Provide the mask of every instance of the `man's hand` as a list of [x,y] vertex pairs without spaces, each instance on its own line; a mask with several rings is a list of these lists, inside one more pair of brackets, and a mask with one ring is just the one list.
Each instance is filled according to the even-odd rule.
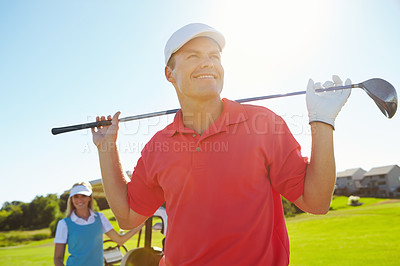
[[[113,125],[97,128],[97,130],[93,128],[91,129],[93,137],[93,141],[99,150],[101,149],[103,150],[108,148],[116,143],[119,126],[118,117],[119,119],[120,112],[118,112],[111,118],[110,114],[107,118],[107,120],[111,120]],[[104,116],[100,117],[96,117],[96,121],[102,121],[106,120]]]
[[[327,88],[338,86],[342,86],[343,84],[342,80],[336,75],[332,75],[332,81],[326,81],[322,86],[319,82],[314,84],[314,80],[310,79],[307,86],[306,99],[307,106],[309,118],[309,122],[323,122],[329,124],[334,128],[334,123],[337,116],[339,112],[343,106],[346,102],[351,93],[351,89],[338,90],[326,92],[315,92],[316,89]],[[351,80],[347,79],[344,85],[351,85]]]

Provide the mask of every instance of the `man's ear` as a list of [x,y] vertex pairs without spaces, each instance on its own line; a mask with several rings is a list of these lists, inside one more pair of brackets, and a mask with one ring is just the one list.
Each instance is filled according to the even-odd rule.
[[166,66],[165,69],[165,76],[168,81],[172,83],[176,83],[176,82],[172,74],[172,70],[173,71],[169,66]]

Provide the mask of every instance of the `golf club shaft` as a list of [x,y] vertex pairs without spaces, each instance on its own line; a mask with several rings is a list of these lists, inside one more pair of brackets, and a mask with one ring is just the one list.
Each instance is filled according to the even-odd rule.
[[[76,125],[57,128],[52,128],[52,134],[55,135],[59,134],[83,129],[92,128],[111,125],[111,121],[107,120],[103,121],[100,121]],[[176,109],[173,109],[143,114],[121,118],[120,117],[119,122],[124,122],[143,119],[148,118],[176,113],[180,108]],[[299,91],[283,94],[279,94],[263,96],[247,98],[235,100],[236,102],[241,103],[254,101],[268,99],[285,97],[305,94],[307,91]],[[360,84],[350,84],[352,85],[341,86],[321,89],[317,89],[316,92],[323,92],[337,90],[348,89],[357,87],[361,87]]]

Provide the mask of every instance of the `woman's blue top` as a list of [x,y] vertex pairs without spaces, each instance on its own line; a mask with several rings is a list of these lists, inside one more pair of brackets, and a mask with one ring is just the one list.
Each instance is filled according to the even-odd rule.
[[103,237],[102,224],[98,213],[96,213],[95,218],[95,222],[91,224],[87,225],[79,225],[73,222],[70,217],[64,218],[68,228],[68,239],[67,243],[68,247],[68,251],[70,255],[67,260],[67,266],[85,265],[86,266],[95,266],[104,265],[103,250]]

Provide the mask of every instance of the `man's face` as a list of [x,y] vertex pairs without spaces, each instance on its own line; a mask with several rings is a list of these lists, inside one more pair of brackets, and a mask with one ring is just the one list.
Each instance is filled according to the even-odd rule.
[[221,64],[221,54],[218,44],[212,39],[205,37],[199,37],[188,42],[177,51],[174,55],[175,65],[174,69],[169,69],[169,74],[167,74],[168,80],[172,82],[177,90],[177,92],[180,96],[200,99],[204,99],[218,97],[222,90],[223,86],[224,70]]

